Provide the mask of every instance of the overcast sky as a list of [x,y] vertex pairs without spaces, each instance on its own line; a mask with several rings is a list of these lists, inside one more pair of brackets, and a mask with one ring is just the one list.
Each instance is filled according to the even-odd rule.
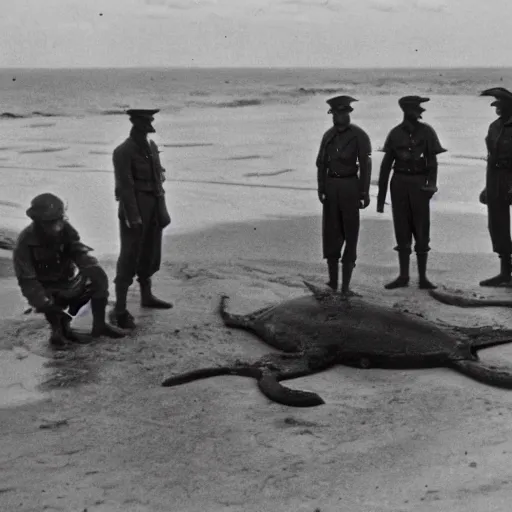
[[0,0],[0,67],[37,67],[216,66],[345,67],[512,66],[512,61],[512,0],[191,0]]

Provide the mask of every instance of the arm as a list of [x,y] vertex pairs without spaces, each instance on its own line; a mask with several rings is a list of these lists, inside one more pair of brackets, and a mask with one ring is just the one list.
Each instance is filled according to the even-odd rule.
[[325,164],[324,160],[325,152],[325,135],[321,142],[319,150],[316,161],[317,173],[317,186],[319,197],[321,194],[325,194],[325,180],[326,182],[325,173]]
[[151,139],[150,144],[150,145],[154,160],[156,164],[160,180],[163,182],[166,180],[166,169],[162,167],[161,161],[159,155],[160,152],[156,143],[152,140]]
[[129,151],[124,147],[114,150],[113,160],[116,188],[116,193],[122,206],[125,217],[131,227],[142,222],[139,211],[135,195],[134,182],[131,170],[131,160]]
[[15,274],[23,296],[26,298],[31,307],[37,310],[53,303],[52,299],[47,295],[45,289],[37,278],[36,272],[33,265],[29,247],[19,241],[13,251],[13,261]]
[[379,178],[378,183],[379,191],[378,189],[377,208],[377,212],[383,212],[389,181],[392,165],[395,159],[393,151],[387,151],[385,154],[381,163]]
[[65,233],[69,244],[68,248],[69,254],[77,266],[84,275],[87,275],[87,269],[98,266],[98,262],[96,258],[88,254],[93,249],[81,242],[79,234],[75,228],[68,223],[65,224]]
[[434,129],[430,127],[430,136],[427,142],[427,149],[426,162],[427,170],[426,187],[433,192],[437,191],[437,182],[438,166],[437,155],[447,151],[447,150],[442,147],[438,137]]
[[369,190],[371,179],[372,165],[371,154],[372,150],[371,145],[371,141],[366,133],[362,133],[358,139],[358,159],[360,168],[359,175],[359,182],[360,198],[366,202],[366,201],[369,196]]

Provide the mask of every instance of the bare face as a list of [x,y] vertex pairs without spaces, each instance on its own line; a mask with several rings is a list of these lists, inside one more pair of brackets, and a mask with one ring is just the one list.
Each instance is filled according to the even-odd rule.
[[62,231],[64,227],[65,222],[63,218],[55,220],[47,221],[38,221],[37,223],[39,227],[44,235],[50,238],[54,238],[59,236]]
[[152,124],[154,117],[136,117],[132,119],[133,126],[140,132],[145,134],[154,133],[156,132]]
[[340,110],[332,109],[328,112],[332,114],[332,117],[334,126],[339,127],[349,126],[351,120],[350,116],[350,112],[346,110]]
[[422,120],[423,109],[422,109],[418,107],[411,107],[406,109],[405,108],[404,114],[406,119],[413,123],[418,122],[421,118]]

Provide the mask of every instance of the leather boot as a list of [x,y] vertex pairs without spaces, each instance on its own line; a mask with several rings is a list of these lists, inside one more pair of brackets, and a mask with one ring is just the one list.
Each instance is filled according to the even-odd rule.
[[91,308],[93,319],[93,323],[91,335],[95,338],[102,336],[119,339],[125,337],[126,332],[119,328],[109,324],[105,321],[106,307],[108,302],[106,298],[93,298],[91,301]]
[[353,270],[355,268],[355,264],[352,262],[347,262],[342,264],[342,280],[341,293],[344,295],[351,295],[350,286]]
[[143,280],[139,280],[141,301],[141,306],[145,308],[164,309],[169,309],[173,307],[173,304],[162,300],[155,297],[152,293],[151,279],[145,279]]
[[428,256],[428,253],[417,253],[417,262],[419,278],[419,289],[434,289],[438,287],[431,282],[430,282],[426,276],[426,272]]
[[511,284],[511,257],[508,253],[499,255],[500,259],[500,274],[491,278],[486,279],[480,282],[480,286],[489,287],[497,287]]
[[81,344],[85,344],[89,343],[93,340],[90,336],[83,334],[77,332],[71,328],[71,318],[67,315],[63,315],[61,319],[62,334],[65,339],[75,343]]
[[339,264],[338,259],[327,259],[329,280],[326,284],[333,290],[337,292],[339,280]]
[[122,282],[115,282],[116,303],[114,309],[114,310],[109,313],[109,320],[115,325],[122,329],[128,329],[132,330],[136,328],[134,318],[127,309],[127,295],[129,286]]
[[51,330],[51,334],[49,339],[49,343],[52,348],[59,350],[65,349],[68,345],[66,340],[63,334],[60,315],[51,313],[46,313],[45,317],[50,325]]
[[400,272],[399,277],[384,286],[387,289],[393,289],[403,287],[407,287],[409,283],[409,275],[410,253],[400,252],[398,254],[399,258],[399,262]]

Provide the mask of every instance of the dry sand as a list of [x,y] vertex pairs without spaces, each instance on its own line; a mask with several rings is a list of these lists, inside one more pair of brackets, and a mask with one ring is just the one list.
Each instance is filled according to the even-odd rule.
[[[12,277],[3,279],[0,294],[3,315],[1,340],[4,386],[0,408],[0,507],[1,511],[132,512],[186,512],[249,511],[296,512],[507,511],[512,491],[511,453],[512,393],[487,387],[446,369],[404,371],[362,370],[340,367],[286,384],[319,393],[327,404],[311,409],[287,408],[271,402],[262,396],[253,380],[240,377],[219,377],[169,389],[160,387],[162,379],[174,373],[241,359],[253,360],[271,350],[249,334],[224,328],[216,312],[221,293],[231,295],[231,309],[245,313],[262,305],[307,293],[301,281],[325,282],[325,265],[321,259],[318,216],[227,225],[166,238],[166,262],[156,280],[156,293],[175,302],[172,311],[140,311],[134,285],[129,302],[141,326],[136,333],[121,341],[102,341],[66,354],[62,359],[53,359],[45,343],[48,333],[41,318],[22,314],[24,306]],[[381,286],[395,275],[397,268],[389,212],[381,220],[365,219],[362,226],[359,259],[354,278],[354,289],[366,295],[378,295],[389,305],[398,303],[429,318],[458,325],[511,325],[510,312],[502,308],[466,310],[440,305],[415,287],[415,267],[413,259],[413,287],[386,293]],[[434,214],[430,266],[432,280],[469,288],[498,267],[490,251],[484,216]],[[485,358],[512,360],[512,346],[504,346],[483,352]],[[27,366],[51,381],[42,390],[36,389],[34,377],[28,377]],[[84,327],[90,324],[89,314],[76,321]],[[18,393],[13,392],[13,367],[16,372]],[[110,276],[114,275],[112,263],[104,262]],[[52,360],[52,368],[41,363]]]

